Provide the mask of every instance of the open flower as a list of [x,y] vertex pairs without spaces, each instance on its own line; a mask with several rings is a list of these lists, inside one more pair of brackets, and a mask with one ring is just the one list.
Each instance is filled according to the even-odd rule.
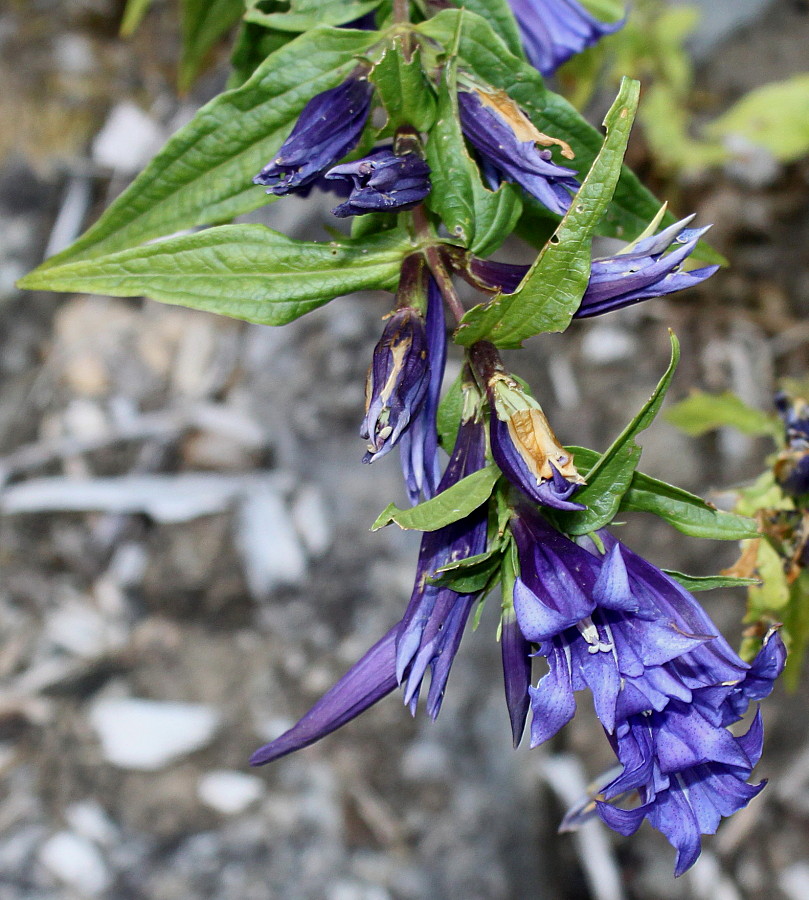
[[267,192],[279,196],[298,191],[310,185],[355,147],[359,141],[370,111],[373,87],[365,77],[352,76],[337,87],[320,93],[307,103],[289,136],[279,150],[277,156],[254,177],[253,182],[267,187]]
[[554,163],[549,149],[538,149],[538,144],[550,145],[559,143],[563,148],[563,155],[573,156],[568,146],[539,132],[514,102],[501,92],[469,91],[463,90],[458,93],[460,121],[463,133],[478,153],[494,190],[502,180],[516,183],[554,213],[563,215],[570,206],[571,195],[579,189],[575,170]]
[[425,198],[431,189],[428,164],[415,153],[407,153],[397,156],[388,147],[359,160],[337,166],[328,171],[325,177],[330,180],[342,180],[352,185],[351,192],[347,200],[332,210],[334,215],[341,217],[364,214],[377,211],[398,211],[410,209]]
[[[697,285],[715,273],[719,267],[714,265],[688,271],[681,271],[682,262],[694,251],[700,237],[710,228],[690,229],[686,227],[694,217],[692,215],[668,227],[659,233],[628,245],[625,249],[612,256],[595,258],[592,262],[589,282],[574,318],[592,317],[623,308],[648,299],[665,295]],[[484,288],[510,293],[515,291],[529,270],[528,266],[473,258],[470,262],[470,273],[473,279]]]
[[531,63],[545,76],[549,76],[561,65],[576,54],[593,45],[603,36],[614,32],[623,26],[624,20],[612,24],[602,22],[594,17],[576,0],[509,0],[519,26],[524,47]]

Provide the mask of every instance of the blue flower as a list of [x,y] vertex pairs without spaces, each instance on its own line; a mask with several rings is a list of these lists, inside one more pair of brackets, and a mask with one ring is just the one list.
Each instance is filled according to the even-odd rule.
[[[516,183],[554,213],[563,215],[570,206],[571,195],[579,189],[575,170],[553,163],[550,149],[538,150],[537,143],[562,143],[539,133],[524,114],[506,95],[462,90],[458,95],[460,120],[463,133],[479,154],[493,189],[503,180]],[[563,153],[572,157],[569,147],[563,144]]]
[[560,509],[575,510],[584,508],[570,498],[584,483],[584,479],[578,474],[571,454],[561,446],[539,404],[515,381],[503,372],[496,372],[488,379],[487,393],[491,410],[490,435],[492,454],[497,464],[509,480],[529,497],[541,504]]
[[[423,678],[429,668],[431,675],[427,704],[428,714],[434,719],[439,713],[450,669],[476,595],[464,594],[433,584],[431,580],[442,566],[484,552],[486,543],[487,515],[485,505],[465,519],[433,532],[426,532],[423,537],[414,589],[403,619],[367,652],[292,728],[253,754],[251,764],[262,765],[310,745],[339,728],[387,695],[399,684],[403,685],[405,702],[415,711]],[[461,425],[453,453],[438,489],[443,490],[485,465],[485,434],[482,425],[473,416]]]
[[809,405],[801,398],[791,399],[783,392],[779,392],[775,398],[776,408],[784,424],[785,432],[786,446],[779,454],[774,466],[775,477],[782,489],[790,495],[798,497],[809,493]]
[[625,20],[610,24],[599,21],[593,16],[576,0],[509,0],[520,28],[523,43],[528,57],[532,64],[546,77],[574,55],[595,44],[600,38],[621,28]]
[[[485,504],[465,518],[432,532],[425,532],[422,539],[413,591],[398,634],[396,652],[396,674],[404,689],[404,701],[414,709],[427,667],[431,669],[431,680],[427,700],[427,712],[433,719],[438,715],[450,669],[476,595],[460,593],[430,581],[443,566],[485,552],[487,532],[487,510]],[[481,422],[473,415],[462,422],[452,455],[438,488],[439,493],[485,465],[485,432]]]
[[442,296],[434,279],[430,275],[427,288],[426,337],[427,358],[429,363],[429,375],[423,403],[400,438],[400,457],[406,486],[411,503],[416,505],[422,493],[427,500],[436,494],[441,476],[438,448],[438,437],[436,420],[447,355],[447,335]]
[[410,306],[400,306],[387,317],[382,336],[374,349],[366,383],[366,412],[359,434],[369,443],[363,462],[372,463],[388,453],[401,437],[421,408],[430,382],[430,366],[427,335],[423,314],[417,309]]
[[426,197],[431,188],[429,177],[430,171],[428,164],[415,153],[407,153],[397,156],[387,147],[361,159],[334,167],[325,175],[327,179],[342,180],[353,186],[347,201],[337,206],[332,212],[339,217],[365,214],[376,211],[399,211],[412,208]]
[[[700,852],[700,835],[714,832],[720,820],[743,806],[764,787],[747,782],[761,752],[761,722],[758,716],[746,736],[736,738],[726,727],[740,720],[750,702],[767,697],[786,659],[780,636],[771,631],[754,663],[748,667],[727,644],[692,595],[659,569],[635,554],[603,530],[596,541],[584,537],[580,546],[554,529],[533,510],[521,508],[513,515],[511,527],[518,549],[520,572],[513,590],[514,612],[523,636],[547,659],[549,670],[536,687],[528,690],[532,715],[532,747],[550,739],[576,712],[575,692],[589,687],[597,715],[623,768],[619,776],[603,778],[595,800],[573,809],[562,826],[572,827],[595,813],[620,833],[632,834],[646,817],[677,849],[676,875],[691,866]],[[627,808],[618,805],[633,791],[640,796],[640,805]]]
[[253,182],[268,187],[267,192],[280,196],[305,188],[316,180],[355,147],[359,141],[370,112],[373,87],[365,77],[349,77],[337,87],[318,94],[307,103],[292,131],[278,152],[277,156],[254,177]]
[[[665,295],[697,285],[712,275],[719,267],[714,265],[688,271],[681,271],[681,264],[693,252],[700,238],[709,228],[689,229],[685,227],[694,217],[690,216],[654,235],[635,242],[613,256],[596,258],[592,261],[589,282],[574,318],[592,317],[623,308],[644,300]],[[528,266],[477,259],[473,257],[470,262],[470,274],[475,281],[486,289],[513,293],[529,270]]]
[[501,632],[500,637],[502,662],[506,700],[512,732],[513,746],[517,747],[521,740],[530,704],[529,694],[531,682],[532,663],[531,643],[524,637],[513,608],[504,610],[501,619]]
[[398,624],[379,641],[289,730],[254,753],[250,760],[251,765],[262,765],[310,745],[339,728],[363,712],[392,691],[397,685],[395,670],[395,648]]

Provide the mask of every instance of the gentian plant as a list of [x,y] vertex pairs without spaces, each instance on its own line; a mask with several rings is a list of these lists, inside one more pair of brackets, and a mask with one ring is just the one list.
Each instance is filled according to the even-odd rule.
[[[395,296],[370,357],[365,414],[360,429],[369,464],[399,445],[409,509],[389,504],[372,527],[395,525],[422,533],[412,593],[400,620],[287,732],[254,753],[252,763],[262,765],[320,740],[396,689],[414,714],[423,695],[428,716],[438,716],[455,654],[487,595],[498,590],[505,695],[514,743],[519,744],[530,712],[530,745],[543,744],[575,716],[579,691],[591,692],[596,714],[619,765],[564,821],[569,828],[594,815],[627,836],[646,819],[675,845],[677,875],[696,861],[702,836],[751,800],[764,785],[749,782],[763,745],[760,712],[743,729],[730,730],[772,687],[784,664],[785,648],[776,628],[765,631],[746,662],[731,648],[690,591],[749,582],[749,578],[695,578],[664,571],[631,551],[608,526],[625,510],[656,515],[686,534],[715,539],[752,538],[755,524],[639,471],[638,437],[659,411],[679,358],[679,343],[671,335],[671,364],[646,403],[604,452],[563,444],[531,388],[504,365],[500,348],[518,348],[530,337],[564,331],[576,317],[596,316],[697,284],[715,272],[716,255],[702,240],[706,229],[673,217],[622,163],[639,99],[639,83],[625,80],[599,131],[544,82],[559,64],[622,24],[601,22],[575,0],[475,0],[461,8],[445,0],[319,0],[272,13],[250,2],[237,46],[235,87],[205,105],[85,234],[21,281],[24,288],[146,297],[279,327],[343,294],[364,290],[388,291]],[[257,224],[224,224],[285,194],[335,189],[343,198],[333,215],[351,220],[351,234],[323,242],[295,240]],[[508,264],[492,257],[515,230],[528,236],[539,252],[531,265]],[[463,358],[461,376],[442,394],[448,344]],[[460,278],[480,292],[477,304],[465,305],[457,289]],[[596,236],[615,238],[612,255],[592,256]]]

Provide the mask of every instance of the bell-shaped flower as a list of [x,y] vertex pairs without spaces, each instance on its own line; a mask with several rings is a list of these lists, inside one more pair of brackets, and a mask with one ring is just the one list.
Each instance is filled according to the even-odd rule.
[[280,196],[306,188],[337,163],[358,144],[370,112],[373,86],[364,76],[352,76],[335,88],[320,93],[307,103],[288,138],[283,143],[276,156],[254,177],[253,182],[267,187],[267,192]]
[[400,306],[388,316],[382,335],[374,350],[366,382],[366,413],[359,433],[369,444],[363,461],[369,463],[375,461],[390,451],[421,409],[430,379],[430,367],[427,334],[424,317],[420,310],[409,306]]
[[447,355],[447,333],[442,296],[434,279],[429,277],[427,289],[426,336],[427,357],[429,364],[429,374],[423,402],[419,409],[415,410],[410,422],[402,434],[399,444],[401,461],[405,483],[411,504],[416,504],[422,494],[426,500],[432,498],[437,491],[441,475],[439,458],[437,424],[436,420]]
[[[538,131],[515,103],[502,92],[492,93],[480,90],[461,90],[458,95],[460,120],[463,133],[478,153],[491,186],[494,190],[502,180],[516,183],[554,213],[562,216],[570,206],[572,196],[579,188],[575,170],[556,164],[547,145],[562,144],[562,153],[572,159],[572,153],[567,145]],[[547,149],[539,149],[537,144],[544,144]]]
[[[690,216],[654,235],[634,242],[612,256],[595,258],[592,262],[589,282],[574,318],[587,318],[620,309],[648,299],[665,295],[697,285],[712,275],[720,267],[713,265],[687,271],[681,271],[681,264],[694,250],[700,238],[709,228],[691,229],[686,228],[694,216]],[[470,276],[478,284],[486,289],[513,293],[529,270],[528,266],[473,258],[470,262]]]
[[[485,504],[465,518],[437,530],[423,533],[413,591],[398,634],[396,652],[396,676],[404,688],[404,701],[414,709],[426,670],[431,669],[431,681],[427,699],[427,713],[434,718],[438,715],[451,666],[476,595],[458,592],[448,587],[433,582],[439,569],[452,563],[485,552],[487,532],[487,509]],[[438,488],[438,494],[468,475],[482,468],[485,463],[485,430],[474,415],[462,422],[452,455]]]
[[[631,717],[613,743],[623,768],[621,774],[603,787],[595,804],[598,815],[613,829],[624,835],[633,834],[645,818],[677,849],[675,876],[679,876],[694,864],[701,850],[701,834],[714,834],[721,820],[742,808],[763,789],[765,782],[750,785],[747,781],[761,755],[763,732],[760,711],[756,716],[747,733],[737,738],[724,727],[712,724],[695,705],[673,700],[664,710]],[[625,809],[617,803],[637,792],[641,803]],[[586,813],[566,818],[563,827],[574,825],[586,817]]]
[[392,691],[397,685],[395,670],[395,648],[398,624],[379,641],[288,731],[255,752],[250,759],[251,765],[262,765],[310,745],[339,728],[363,712]]
[[624,20],[614,23],[605,23],[594,17],[576,0],[509,0],[519,26],[523,44],[530,62],[546,77],[550,75],[561,65],[573,56],[594,45],[602,36],[615,32],[623,26]]
[[494,459],[509,481],[538,503],[559,509],[576,510],[584,507],[570,499],[584,483],[574,464],[573,455],[562,447],[537,401],[513,379],[501,372],[497,372],[488,380],[487,393],[491,409],[490,426],[491,449]]
[[328,171],[325,177],[330,180],[342,180],[352,186],[347,200],[332,210],[335,216],[344,217],[381,211],[386,212],[406,210],[412,208],[426,197],[431,188],[429,177],[430,171],[428,164],[414,152],[396,156],[390,148],[383,148],[366,157],[334,167]]

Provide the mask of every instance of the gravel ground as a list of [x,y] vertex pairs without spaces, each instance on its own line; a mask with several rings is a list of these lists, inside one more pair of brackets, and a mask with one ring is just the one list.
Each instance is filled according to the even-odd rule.
[[[0,371],[0,680],[0,900],[504,900],[809,898],[809,753],[804,686],[791,697],[779,690],[766,707],[768,741],[760,771],[772,784],[751,806],[722,827],[691,874],[674,881],[673,855],[662,837],[645,828],[629,841],[594,826],[577,838],[555,832],[570,795],[611,760],[593,716],[581,715],[549,748],[511,751],[491,607],[478,632],[466,635],[439,721],[412,719],[393,697],[326,741],[256,773],[245,765],[251,751],[287,726],[399,617],[409,594],[417,543],[410,534],[367,527],[388,499],[403,499],[394,458],[364,468],[357,434],[365,369],[386,308],[381,296],[346,297],[279,331],[143,301],[19,294],[12,283],[115,195],[165,137],[220,86],[221,65],[180,102],[171,87],[176,32],[172,5],[160,2],[130,44],[115,38],[121,4],[104,0],[31,1],[0,11],[0,230]],[[667,363],[669,326],[679,334],[685,351],[673,392],[682,397],[692,386],[733,390],[766,409],[777,376],[806,374],[809,331],[809,163],[778,169],[764,186],[753,187],[742,171],[678,188],[677,208],[714,222],[713,243],[734,262],[702,291],[575,326],[568,334],[536,340],[512,362],[537,388],[562,440],[603,448],[644,400]],[[707,58],[700,82],[721,107],[754,84],[789,74],[805,62],[809,17],[805,4],[780,0],[761,18],[726,36]],[[767,446],[726,433],[696,443],[660,421],[645,436],[643,469],[703,493],[755,474]],[[702,575],[730,563],[735,547],[690,541],[645,520],[627,523],[629,543],[661,565]],[[321,235],[327,207],[287,201],[253,217],[295,234]],[[717,592],[707,605],[731,637],[737,637],[741,597]]]

